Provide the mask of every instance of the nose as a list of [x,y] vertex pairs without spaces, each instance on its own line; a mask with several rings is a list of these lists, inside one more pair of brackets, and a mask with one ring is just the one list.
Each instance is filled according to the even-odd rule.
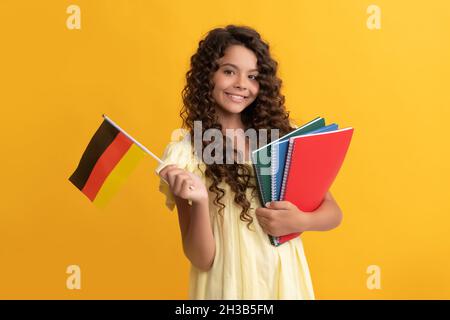
[[242,76],[237,77],[236,83],[235,83],[234,87],[243,90],[247,89],[247,77],[246,79],[245,75],[240,75]]

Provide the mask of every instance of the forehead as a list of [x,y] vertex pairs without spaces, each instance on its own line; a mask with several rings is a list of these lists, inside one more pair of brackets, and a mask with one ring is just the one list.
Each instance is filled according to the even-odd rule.
[[223,56],[218,61],[219,65],[226,64],[230,64],[235,65],[238,69],[246,71],[250,71],[257,70],[257,58],[254,52],[247,48],[243,46],[239,45],[232,45],[226,49]]

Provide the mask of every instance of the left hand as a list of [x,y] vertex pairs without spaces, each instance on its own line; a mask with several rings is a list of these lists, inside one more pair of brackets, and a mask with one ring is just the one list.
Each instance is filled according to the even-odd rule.
[[289,201],[271,201],[268,207],[262,208],[257,208],[255,211],[256,216],[263,230],[268,234],[274,236],[280,236],[292,233],[308,231],[309,225],[309,218],[308,214],[302,211]]

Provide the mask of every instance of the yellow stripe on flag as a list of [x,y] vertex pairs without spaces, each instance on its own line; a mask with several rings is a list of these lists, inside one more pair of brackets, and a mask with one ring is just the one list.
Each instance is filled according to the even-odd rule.
[[104,208],[111,198],[115,195],[123,181],[129,176],[138,163],[145,155],[144,151],[137,146],[137,145],[133,143],[127,152],[108,176],[102,186],[93,202],[97,207]]

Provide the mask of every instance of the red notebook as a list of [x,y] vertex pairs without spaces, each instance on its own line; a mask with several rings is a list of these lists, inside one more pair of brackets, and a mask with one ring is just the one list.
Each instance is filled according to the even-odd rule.
[[[280,199],[291,202],[297,206],[300,210],[307,212],[311,212],[317,209],[321,204],[327,192],[331,186],[341,167],[350,144],[353,133],[353,128],[347,128],[328,132],[306,135],[290,138],[289,146],[283,180]],[[275,245],[279,245],[300,235],[300,233],[294,233],[278,237],[274,237]]]

